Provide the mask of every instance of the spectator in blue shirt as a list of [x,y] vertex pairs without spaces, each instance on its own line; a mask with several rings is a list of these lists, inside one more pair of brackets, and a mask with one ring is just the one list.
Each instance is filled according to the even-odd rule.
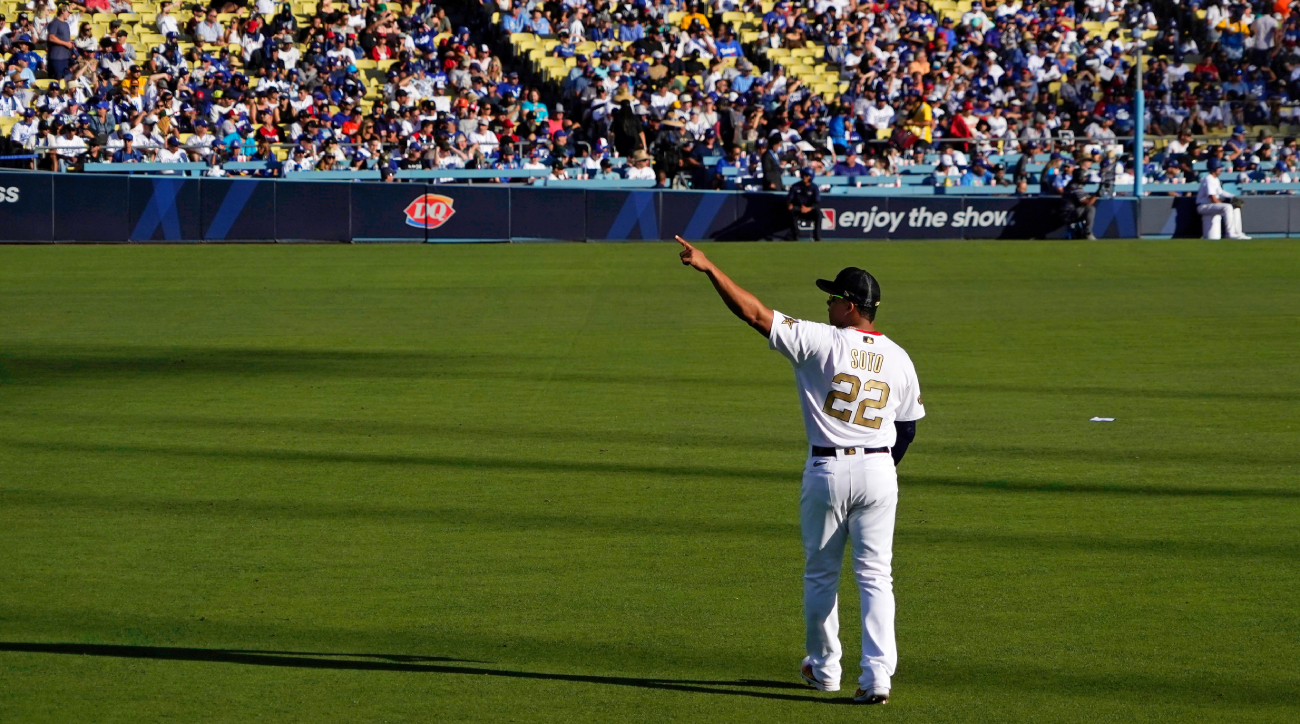
[[552,30],[549,21],[543,16],[540,8],[535,8],[532,12],[532,18],[529,27],[533,33],[540,35],[544,35],[548,36],[552,34]]
[[512,34],[515,33],[525,32],[528,23],[522,14],[522,6],[516,3],[508,15],[502,20],[502,25],[507,32]]
[[28,67],[36,71],[42,70],[44,66],[42,57],[31,50],[33,43],[30,35],[24,34],[12,43],[20,49],[12,56],[11,60],[25,59]]
[[554,48],[553,52],[556,57],[565,58],[575,57],[577,54],[576,44],[567,30],[561,30],[560,34],[560,43]]
[[831,174],[835,176],[864,176],[868,175],[869,170],[867,166],[861,162],[858,156],[854,151],[850,150],[842,161],[838,162],[832,167]]
[[503,98],[511,96],[518,98],[521,92],[519,84],[519,76],[518,72],[512,71],[508,75],[506,80],[496,86],[496,91],[499,96]]
[[727,178],[724,173],[725,169],[736,169],[738,176],[745,174],[746,162],[742,156],[740,146],[732,145],[727,147],[725,156],[716,163],[714,169],[714,184],[716,188],[724,188]]
[[619,39],[624,42],[633,42],[644,39],[646,35],[644,27],[641,23],[640,19],[634,17],[630,24],[625,20],[618,29]]
[[732,33],[729,27],[724,26],[721,33],[721,39],[715,42],[715,46],[717,51],[716,56],[722,58],[727,58],[729,57],[740,58],[744,56],[743,49],[740,44]]
[[122,136],[124,146],[113,154],[111,161],[113,163],[138,163],[142,162],[144,158],[142,153],[138,150],[134,148],[134,138],[132,134],[127,133]]
[[352,110],[350,100],[344,99],[341,103],[339,112],[330,117],[330,122],[335,128],[340,127],[350,119]]
[[[500,147],[500,151],[498,159],[493,164],[493,168],[499,170],[510,170],[522,168],[521,164],[514,154],[513,147],[508,143],[502,143]],[[496,180],[502,183],[509,183],[512,179],[508,177],[501,177]]]
[[960,178],[958,186],[984,186],[989,185],[993,178],[993,174],[986,170],[982,162],[976,161],[971,166]]
[[595,42],[599,42],[615,39],[615,31],[608,20],[601,20],[588,30],[588,39]]
[[741,73],[733,79],[731,84],[734,91],[740,94],[748,93],[757,79],[752,73],[753,67],[751,63],[744,59],[736,64]]
[[956,35],[952,27],[953,21],[951,17],[945,16],[941,21],[940,27],[936,31],[936,40],[941,35],[946,38],[948,48],[955,48],[957,42]]

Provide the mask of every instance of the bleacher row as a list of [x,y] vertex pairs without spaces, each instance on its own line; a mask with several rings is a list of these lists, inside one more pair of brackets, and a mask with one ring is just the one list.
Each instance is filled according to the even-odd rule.
[[[804,48],[771,47],[760,42],[763,16],[747,11],[728,11],[721,14],[721,22],[732,26],[751,59],[761,57],[784,68],[787,74],[797,79],[828,102],[836,99],[850,88],[853,72],[827,61],[825,43],[809,39]],[[561,82],[575,63],[573,58],[562,59],[551,54],[560,41],[556,38],[537,36],[529,31],[510,35],[510,41],[517,57],[527,61],[534,72],[551,82]],[[971,0],[938,0],[930,4],[939,15],[950,17],[957,21],[971,8]],[[1091,34],[1105,34],[1121,28],[1119,21],[1100,22],[1085,21],[1078,24]],[[631,44],[618,41],[586,41],[578,45],[578,52],[587,54],[616,45],[626,48]],[[686,14],[679,10],[667,14],[669,24],[677,25]],[[776,4],[775,0],[762,0],[763,13],[771,12]],[[1150,30],[1143,33],[1145,39],[1155,38],[1157,31]],[[1057,93],[1060,83],[1051,83],[1048,91]],[[725,66],[734,65],[735,58],[722,59]],[[500,13],[494,13],[493,24],[500,25]],[[1144,55],[1141,70],[1146,71],[1148,58]],[[711,7],[704,11],[710,18],[714,15]],[[1134,57],[1125,55],[1125,61],[1134,62]],[[695,80],[702,84],[703,78],[694,75]],[[683,85],[688,78],[681,78]]]
[[[1012,185],[965,186],[936,184],[934,173],[939,167],[939,154],[927,154],[924,162],[901,166],[895,175],[838,175],[818,176],[815,181],[827,196],[885,197],[890,196],[1036,196],[1048,192],[1037,183],[1029,183],[1021,193]],[[538,187],[579,189],[650,188],[655,186],[655,181],[618,178],[584,178],[579,168],[568,168],[563,179],[552,178],[548,169],[457,169],[399,170],[394,174],[395,180],[442,183],[500,181],[526,182]],[[89,172],[154,175],[158,174],[200,176],[209,168],[205,163],[175,164],[146,163],[142,164],[87,164],[85,170]],[[344,170],[283,173],[283,178],[302,181],[378,181],[383,178],[379,170]],[[1225,178],[1224,187],[1233,194],[1294,194],[1300,191],[1300,183],[1251,182],[1241,184]],[[724,190],[759,190],[761,179],[729,166],[721,171]],[[1146,183],[1143,188],[1147,195],[1194,194],[1199,187],[1197,183]],[[225,170],[230,173],[275,173],[278,165],[265,162],[225,163]],[[1037,178],[1052,159],[1051,154],[1035,154],[1026,164],[1024,170],[1032,178]],[[982,159],[989,165],[1016,166],[1021,159],[1021,154],[1001,154]],[[1135,188],[1129,184],[1116,184],[1112,190],[1119,195],[1132,194]],[[713,169],[723,157],[706,155],[702,161],[706,168]],[[1195,161],[1191,167],[1198,172],[1206,171],[1207,161]],[[627,159],[617,157],[609,159],[615,168],[625,165]],[[782,180],[787,187],[800,179],[787,175]],[[1090,192],[1097,193],[1100,184],[1093,183],[1084,187]],[[1262,162],[1259,167],[1266,171],[1275,167],[1273,162]]]
[[[167,39],[158,30],[156,23],[160,3],[156,0],[135,0],[132,7],[136,12],[118,14],[96,13],[82,15],[72,28],[74,39],[82,22],[91,22],[96,39],[109,33],[111,21],[121,21],[120,30],[126,31],[128,41],[135,46],[139,62],[143,62],[154,48],[163,45]],[[356,65],[368,89],[358,105],[368,115],[383,98],[382,89],[387,80],[387,71],[397,60],[358,59]],[[318,2],[293,2],[292,6],[295,17],[302,26],[309,25],[318,8]],[[0,2],[0,13],[11,19],[19,12],[29,12],[23,2]],[[243,8],[237,13],[220,13],[217,18],[224,28],[236,17],[247,18],[252,12],[247,8]],[[42,71],[38,74],[34,86],[43,92],[57,82]],[[242,65],[242,46],[232,44],[228,46],[232,64]],[[19,119],[15,117],[0,117],[0,133],[7,135],[12,127]],[[182,33],[177,45],[183,53],[187,53],[196,46],[192,39]],[[203,45],[204,52],[218,52],[222,46],[207,43]],[[280,147],[275,150],[281,161],[287,160],[288,148]],[[47,50],[38,46],[33,51],[43,59],[47,58]],[[435,45],[450,36],[449,32],[435,36]],[[172,13],[183,29],[186,17]],[[258,79],[249,78],[250,89],[256,90]],[[178,134],[183,144],[187,142],[191,134]],[[330,106],[330,113],[338,113],[338,106]],[[68,81],[59,84],[66,89]]]

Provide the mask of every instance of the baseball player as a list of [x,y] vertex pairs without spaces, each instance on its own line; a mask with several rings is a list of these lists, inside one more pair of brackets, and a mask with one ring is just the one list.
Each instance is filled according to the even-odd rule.
[[1224,190],[1218,178],[1224,163],[1219,158],[1211,158],[1207,164],[1207,172],[1200,182],[1197,197],[1197,212],[1203,216],[1217,216],[1221,217],[1220,236],[1214,236],[1212,230],[1207,238],[1216,239],[1222,236],[1238,240],[1247,240],[1251,238],[1242,232],[1241,210],[1230,202],[1233,197]]
[[897,660],[891,566],[897,494],[896,467],[915,435],[915,421],[924,416],[916,370],[906,352],[873,327],[881,289],[873,276],[856,266],[843,269],[833,281],[817,280],[817,286],[830,295],[827,302],[830,325],[801,320],[770,309],[732,281],[700,251],[679,236],[681,262],[706,274],[730,311],[769,339],[769,345],[792,362],[810,449],[804,470],[800,502],[801,530],[805,555],[804,604],[807,655],[801,665],[801,676],[810,685],[822,691],[839,691],[841,675],[841,647],[838,635],[837,591],[845,544],[851,542],[853,566],[860,592],[862,623],[862,672],[853,701],[865,704],[887,704]]

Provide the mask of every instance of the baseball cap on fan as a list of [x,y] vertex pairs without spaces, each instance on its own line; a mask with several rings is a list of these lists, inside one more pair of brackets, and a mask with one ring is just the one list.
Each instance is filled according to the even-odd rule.
[[869,272],[856,267],[847,267],[840,271],[834,280],[818,279],[816,283],[817,287],[828,294],[840,296],[852,302],[860,308],[873,308],[879,305],[881,296],[878,282]]

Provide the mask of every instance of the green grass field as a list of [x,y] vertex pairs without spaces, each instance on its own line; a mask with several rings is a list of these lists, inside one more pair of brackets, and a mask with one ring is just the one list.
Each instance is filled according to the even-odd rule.
[[1300,247],[1289,241],[1238,242],[702,244],[723,269],[778,310],[823,320],[825,296],[811,282],[851,263],[869,268],[883,283],[880,327],[909,350],[919,369],[928,412],[902,470],[895,566],[901,660],[888,708],[843,707],[857,674],[856,590],[847,576],[842,587],[847,691],[826,695],[797,685],[803,639],[797,501],[805,444],[789,365],[725,310],[704,277],[678,264],[675,245],[30,247],[0,249],[0,714],[2,722],[583,722],[587,721],[1294,722],[1300,707]]

